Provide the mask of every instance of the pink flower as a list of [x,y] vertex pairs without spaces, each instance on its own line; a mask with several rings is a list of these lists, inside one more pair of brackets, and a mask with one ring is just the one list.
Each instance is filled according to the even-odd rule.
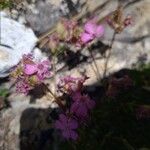
[[43,80],[51,75],[50,71],[49,70],[51,66],[50,67],[50,62],[47,60],[45,60],[41,62],[36,64],[25,64],[24,69],[24,73],[27,75],[31,75],[36,74],[39,80]]
[[27,95],[32,88],[27,82],[28,81],[23,80],[16,83],[16,90],[18,93],[22,93],[26,95]]
[[109,26],[117,33],[121,33],[127,26],[132,25],[133,21],[132,17],[129,15],[125,16],[127,17],[124,16],[122,7],[118,7],[117,10],[116,10],[111,14],[108,16],[107,16],[106,20]]
[[23,58],[16,68],[14,70],[11,77],[14,79],[15,79],[16,87],[17,92],[20,92],[26,94],[37,85],[41,84],[41,83],[45,78],[50,77],[51,73],[50,68],[51,70],[51,64],[49,60],[45,60],[41,62],[34,62],[33,60],[33,56],[30,54],[26,55],[23,55]]
[[64,25],[66,29],[66,30],[70,30],[74,29],[77,25],[77,22],[74,20],[70,20],[64,19],[62,20]]
[[69,92],[71,94],[73,92],[81,90],[81,88],[82,88],[84,83],[86,79],[89,79],[87,77],[75,78],[76,77],[67,76],[65,77],[60,79],[60,83],[59,81],[58,86],[59,89],[63,89],[65,92]]
[[129,15],[125,18],[124,23],[125,28],[126,27],[133,24],[133,20],[131,16]]
[[51,66],[50,61],[46,60],[45,61],[41,61],[43,62],[37,64],[37,75],[40,80],[42,80],[48,77],[50,77],[51,73],[49,70],[51,68],[50,64]]
[[55,123],[55,127],[56,129],[60,129],[64,138],[68,139],[67,140],[71,139],[73,140],[77,140],[78,136],[77,132],[76,131],[77,127],[78,129],[78,124],[76,120],[63,114],[62,113],[59,117],[59,121],[58,119]]
[[104,27],[101,25],[97,25],[95,21],[91,20],[87,22],[84,27],[84,31],[81,35],[81,41],[84,45],[85,44],[95,39],[95,38],[99,38],[99,37],[103,36],[104,32]]
[[82,97],[81,92],[77,91],[78,92],[73,92],[71,95],[72,100],[74,101],[78,100]]
[[95,103],[94,101],[90,99],[90,97],[86,95],[82,95],[78,93],[78,95],[74,95],[73,98],[74,101],[71,107],[71,112],[75,114],[77,117],[82,118],[87,118],[89,111],[94,108],[95,104]]
[[25,74],[28,75],[32,75],[37,72],[37,65],[35,64],[25,64],[24,71]]
[[87,43],[93,40],[94,37],[90,34],[85,32],[84,31],[81,35],[81,40],[83,43]]
[[67,42],[71,42],[71,43],[76,41],[77,34],[76,36],[76,31],[78,27],[77,26],[77,21],[73,20],[71,20],[63,19],[62,22],[62,24],[64,28],[63,30],[64,30],[62,34],[63,34],[62,37],[63,37],[63,41]]

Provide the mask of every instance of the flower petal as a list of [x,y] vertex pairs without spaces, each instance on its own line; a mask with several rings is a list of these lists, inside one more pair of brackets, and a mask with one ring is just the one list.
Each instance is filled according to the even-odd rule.
[[87,33],[94,35],[93,34],[95,33],[96,25],[96,24],[91,21],[89,21],[85,24],[84,29]]
[[71,135],[70,136],[70,131],[68,130],[66,130],[62,132],[63,137],[67,139],[69,139]]
[[31,75],[35,73],[36,71],[37,73],[37,66],[34,64],[26,64],[24,68],[24,73],[28,75]]
[[81,98],[82,97],[80,92],[74,92],[72,95],[72,100],[75,101],[79,101]]
[[76,112],[77,108],[78,110],[79,104],[78,102],[74,102],[71,106],[71,111],[72,113]]
[[78,136],[77,132],[76,132],[72,130],[71,132],[70,130],[70,135],[73,140],[77,140]]
[[59,116],[61,122],[62,120],[63,123],[68,121],[67,117],[63,114],[60,114]]
[[77,110],[77,113],[75,113],[79,116],[77,117],[86,117],[88,115],[88,111],[86,106],[84,105],[80,106]]
[[93,39],[93,35],[92,35],[88,33],[85,33],[85,32],[81,34],[81,40],[84,44],[89,42]]
[[61,121],[57,120],[55,123],[55,127],[56,129],[60,129],[63,130],[64,128],[64,127]]
[[74,129],[78,128],[78,124],[76,120],[74,119],[70,119],[68,123],[68,127],[69,125],[70,129]]
[[102,25],[98,25],[100,26],[97,26],[95,31],[95,35],[97,38],[103,36],[104,32],[104,27]]

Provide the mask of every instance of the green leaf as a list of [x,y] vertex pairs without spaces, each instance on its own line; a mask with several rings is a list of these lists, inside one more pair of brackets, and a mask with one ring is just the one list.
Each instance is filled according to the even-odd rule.
[[4,9],[10,7],[11,6],[11,2],[8,0],[4,0],[0,2],[0,9]]
[[5,98],[8,94],[8,92],[9,94],[8,89],[0,89],[0,97],[4,97]]

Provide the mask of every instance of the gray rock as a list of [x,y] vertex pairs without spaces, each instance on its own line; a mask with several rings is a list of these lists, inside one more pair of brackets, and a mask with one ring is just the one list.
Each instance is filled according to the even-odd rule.
[[81,5],[78,1],[74,0],[75,1],[69,0],[44,0],[46,1],[38,0],[34,1],[36,2],[31,3],[28,5],[26,10],[25,17],[28,23],[35,32],[39,35],[40,35],[45,32],[49,30],[50,28],[54,26],[56,22],[61,18],[59,17],[66,16],[70,16],[78,12]]
[[31,52],[36,44],[37,40],[37,38],[33,32],[32,29],[25,27],[24,25],[17,22],[9,18],[5,13],[1,12],[1,31],[0,56],[0,77],[4,77],[7,76],[11,68],[15,66],[19,62],[23,55],[23,54],[27,54]]
[[43,33],[52,27],[56,22],[59,18],[60,17],[60,13],[58,8],[54,7],[49,2],[37,1],[37,3],[33,4],[28,6],[25,16],[26,19],[29,24],[33,30],[39,34]]

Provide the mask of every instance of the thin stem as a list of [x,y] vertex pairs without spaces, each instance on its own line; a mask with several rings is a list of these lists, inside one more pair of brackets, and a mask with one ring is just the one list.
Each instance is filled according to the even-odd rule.
[[104,65],[104,70],[105,68],[103,75],[103,77],[105,77],[107,72],[108,65],[111,54],[112,51],[112,47],[114,43],[116,35],[116,32],[114,31],[112,39],[108,50],[108,56],[106,57],[106,61]]
[[[99,71],[98,66],[95,59],[93,54],[91,50],[89,49],[88,49],[91,57],[95,66],[97,72],[96,76],[97,74],[97,79],[98,81],[101,77],[101,75]],[[94,71],[95,73],[95,70]]]
[[56,69],[56,57],[57,56],[53,55],[53,66],[54,78],[54,94],[56,94],[56,72],[57,74]]
[[43,84],[46,90],[52,95],[55,100],[55,101],[58,105],[58,106],[64,110],[65,110],[65,108],[62,102],[61,103],[61,99],[56,96],[47,86],[46,84]]

